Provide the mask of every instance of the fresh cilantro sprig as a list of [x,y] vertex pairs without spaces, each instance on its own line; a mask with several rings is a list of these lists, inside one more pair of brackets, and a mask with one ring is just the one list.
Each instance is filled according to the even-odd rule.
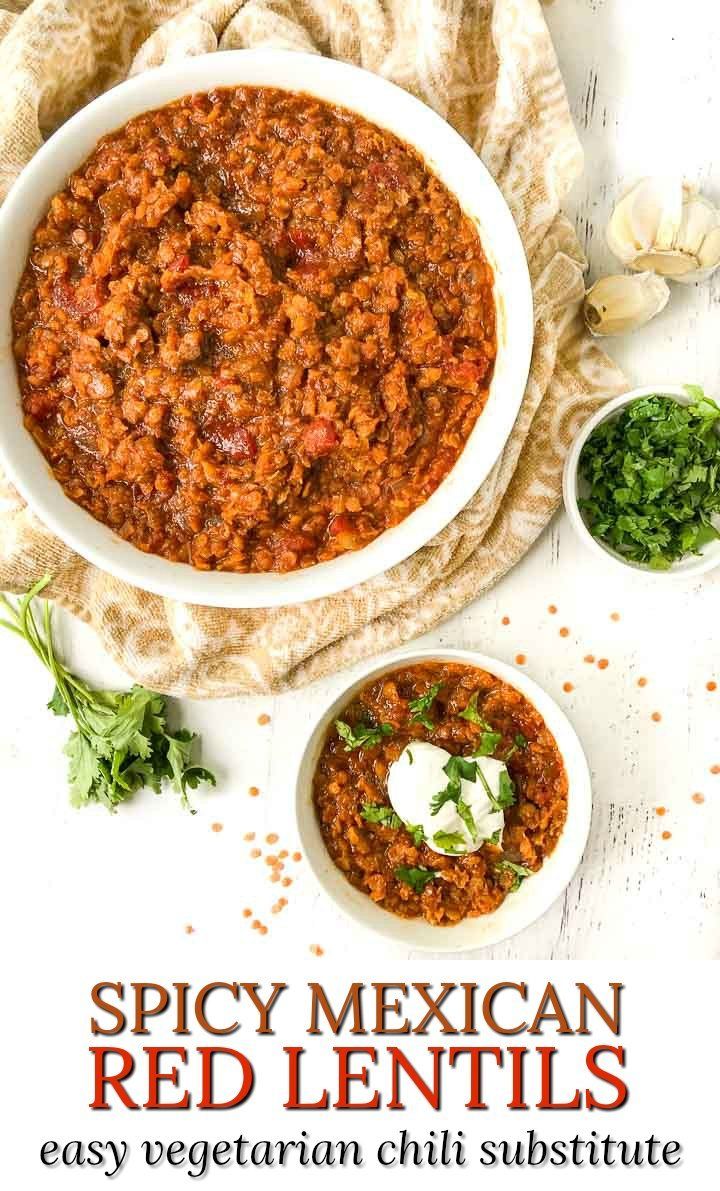
[[521,733],[516,733],[513,743],[504,758],[505,764],[518,750],[523,751],[528,747],[528,739]]
[[388,806],[365,803],[361,809],[361,815],[365,822],[383,825],[392,829],[397,829],[402,825],[402,821],[392,808]]
[[513,881],[508,892],[514,892],[519,888],[523,880],[532,875],[532,871],[526,867],[505,859],[496,862],[494,867],[501,872],[510,872],[513,876]]
[[68,670],[56,655],[52,635],[51,606],[45,601],[42,610],[42,629],[38,625],[33,610],[33,601],[49,584],[51,576],[47,575],[35,583],[16,603],[0,593],[0,600],[9,618],[0,620],[0,624],[24,639],[54,678],[55,688],[47,707],[57,715],[71,717],[76,725],[64,748],[67,757],[70,803],[77,807],[95,801],[113,811],[142,787],[148,786],[158,793],[166,780],[180,795],[183,806],[189,807],[188,790],[195,790],[201,782],[215,785],[215,776],[207,769],[191,761],[196,735],[184,729],[170,734],[166,728],[166,699],[137,684],[128,691],[94,690]]
[[506,770],[501,770],[498,780],[498,792],[497,797],[493,792],[481,768],[477,766],[477,772],[492,807],[493,811],[503,811],[514,805],[516,799],[514,784]]
[[435,724],[428,714],[429,710],[432,705],[442,686],[442,683],[435,683],[430,686],[424,695],[420,696],[414,700],[410,700],[408,705],[411,713],[411,721],[419,723],[425,727],[430,731],[434,730]]
[[720,407],[697,386],[685,386],[692,403],[684,406],[672,398],[658,394],[633,401],[618,414],[597,426],[582,449],[578,472],[588,486],[588,492],[578,503],[591,534],[630,561],[661,570],[686,555],[699,552],[702,546],[720,536],[713,519],[720,511]]
[[475,691],[471,695],[467,705],[463,710],[458,713],[459,717],[483,727],[484,729],[489,730],[490,726],[483,718],[477,707],[479,692]]
[[341,720],[335,720],[336,731],[345,744],[345,753],[361,747],[367,748],[376,746],[385,737],[392,735],[392,726],[386,722],[377,726],[369,725],[362,722],[352,726]]
[[438,830],[433,836],[433,841],[439,848],[452,854],[459,854],[466,851],[465,838],[461,832],[446,832]]
[[426,885],[435,879],[438,875],[437,870],[429,869],[422,867],[415,867],[401,866],[394,870],[394,874],[396,878],[411,887],[415,893],[420,894],[424,891]]

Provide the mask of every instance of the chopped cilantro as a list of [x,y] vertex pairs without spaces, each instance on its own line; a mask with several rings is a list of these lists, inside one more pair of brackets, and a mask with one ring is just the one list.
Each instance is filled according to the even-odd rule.
[[416,894],[422,894],[427,884],[435,879],[438,874],[436,870],[429,869],[422,867],[412,867],[402,866],[395,869],[394,875],[397,879],[410,886]]
[[597,425],[582,450],[578,473],[588,486],[587,496],[577,501],[592,535],[631,562],[662,570],[688,554],[699,553],[702,546],[720,536],[713,519],[720,511],[720,407],[698,386],[685,386],[692,403],[686,406],[660,393],[633,401],[618,414]]
[[479,692],[475,691],[471,696],[465,709],[458,713],[459,717],[467,720],[488,730],[491,726],[484,720],[477,707],[477,703]]
[[376,727],[361,722],[352,727],[343,721],[335,720],[335,727],[339,736],[345,743],[345,753],[361,747],[369,748],[375,746],[381,742],[382,738],[391,735],[393,730],[390,724],[384,723]]
[[478,757],[483,756],[492,756],[496,750],[502,738],[502,734],[497,732],[484,730],[481,735],[480,740],[473,755]]
[[442,683],[436,683],[431,685],[425,694],[409,702],[409,706],[411,713],[411,721],[419,723],[431,731],[436,726],[428,714],[430,708],[441,688]]
[[461,832],[452,832],[436,831],[433,836],[434,843],[440,848],[452,854],[457,854],[466,851],[465,843],[465,839]]
[[369,823],[376,823],[391,828],[396,829],[400,827],[402,822],[392,808],[388,806],[365,803],[361,809],[361,815],[364,820]]
[[477,841],[477,828],[470,806],[460,797],[457,802],[457,806],[458,814],[469,833],[473,842]]
[[411,837],[415,846],[418,847],[425,841],[425,834],[421,825],[415,825],[407,823],[403,823],[403,826]]
[[519,888],[523,880],[532,875],[531,870],[525,867],[505,859],[499,861],[495,863],[495,868],[500,871],[504,871],[512,873],[514,878],[509,891],[514,892]]
[[459,756],[451,756],[443,769],[449,779],[447,786],[432,797],[430,810],[432,815],[436,815],[444,804],[449,801],[459,803],[461,792],[461,780],[476,781],[477,765],[475,761]]

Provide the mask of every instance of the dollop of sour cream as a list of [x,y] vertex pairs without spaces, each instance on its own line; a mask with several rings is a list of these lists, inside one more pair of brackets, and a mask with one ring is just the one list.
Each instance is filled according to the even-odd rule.
[[[447,787],[449,779],[443,768],[452,756],[446,750],[430,743],[418,741],[407,745],[396,761],[390,765],[387,778],[388,797],[396,814],[407,824],[422,827],[427,847],[446,856],[475,852],[499,831],[498,843],[502,838],[504,815],[503,810],[495,810],[481,779],[461,781],[461,799],[470,809],[477,831],[475,840],[458,812],[457,803],[447,800],[434,815],[431,810],[432,797]],[[490,757],[473,758],[488,784],[493,797],[497,798],[500,786],[500,774],[507,769],[504,763]],[[447,846],[447,836],[454,837],[452,846]]]

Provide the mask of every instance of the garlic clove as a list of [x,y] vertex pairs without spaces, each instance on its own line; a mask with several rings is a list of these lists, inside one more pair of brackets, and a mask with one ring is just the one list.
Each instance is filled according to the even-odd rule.
[[686,183],[665,179],[645,178],[633,186],[620,200],[612,213],[607,232],[608,243],[613,253],[629,267],[640,272],[650,271],[684,283],[705,279],[720,263],[720,212],[711,202]]
[[597,281],[586,294],[583,309],[585,324],[594,336],[609,336],[629,332],[645,324],[663,310],[669,298],[669,287],[664,279],[649,272],[639,274],[625,274],[608,276]]

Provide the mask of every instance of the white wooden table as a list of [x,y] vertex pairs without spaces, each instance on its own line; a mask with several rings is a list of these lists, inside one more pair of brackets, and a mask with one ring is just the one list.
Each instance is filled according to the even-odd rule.
[[[709,771],[720,759],[720,693],[706,690],[708,681],[720,681],[720,571],[698,583],[655,583],[618,573],[585,556],[561,515],[526,559],[493,591],[422,642],[475,647],[508,661],[526,653],[528,670],[567,710],[585,745],[593,773],[595,808],[590,842],[581,868],[562,899],[539,922],[508,943],[483,952],[483,958],[649,959],[669,953],[674,960],[720,956],[720,778]],[[236,978],[238,954],[254,962],[308,960],[310,943],[322,946],[327,964],[342,965],[350,929],[319,892],[305,864],[286,862],[293,886],[272,885],[263,859],[251,859],[244,834],[254,830],[263,852],[295,848],[289,763],[334,682],[282,698],[182,705],[183,718],[203,732],[205,756],[223,775],[216,794],[197,797],[198,816],[184,815],[171,796],[144,795],[113,818],[100,809],[77,813],[66,807],[63,743],[67,728],[43,709],[49,685],[27,648],[3,636],[0,711],[6,887],[17,903],[18,937],[50,940],[66,933],[81,952],[112,949],[115,969],[151,970],[152,960],[165,960],[177,974],[186,962],[217,975],[222,957]],[[686,0],[681,6],[649,0],[556,0],[546,9],[587,156],[586,172],[569,202],[596,277],[612,265],[602,234],[618,186],[651,170],[680,169],[720,199],[720,171],[713,139],[720,120],[720,20],[707,0]],[[650,327],[611,346],[632,383],[694,380],[719,393],[720,275],[701,289],[676,287],[670,307]],[[73,667],[104,685],[125,683],[88,630],[62,617],[59,636]],[[397,948],[352,932],[356,958],[406,960]],[[246,905],[270,930],[262,937],[241,914]],[[589,654],[610,660],[603,671],[582,660]],[[289,898],[281,914],[270,912],[280,891]],[[282,837],[271,849],[263,840],[269,831]],[[261,711],[273,716],[267,727],[256,723]]]

